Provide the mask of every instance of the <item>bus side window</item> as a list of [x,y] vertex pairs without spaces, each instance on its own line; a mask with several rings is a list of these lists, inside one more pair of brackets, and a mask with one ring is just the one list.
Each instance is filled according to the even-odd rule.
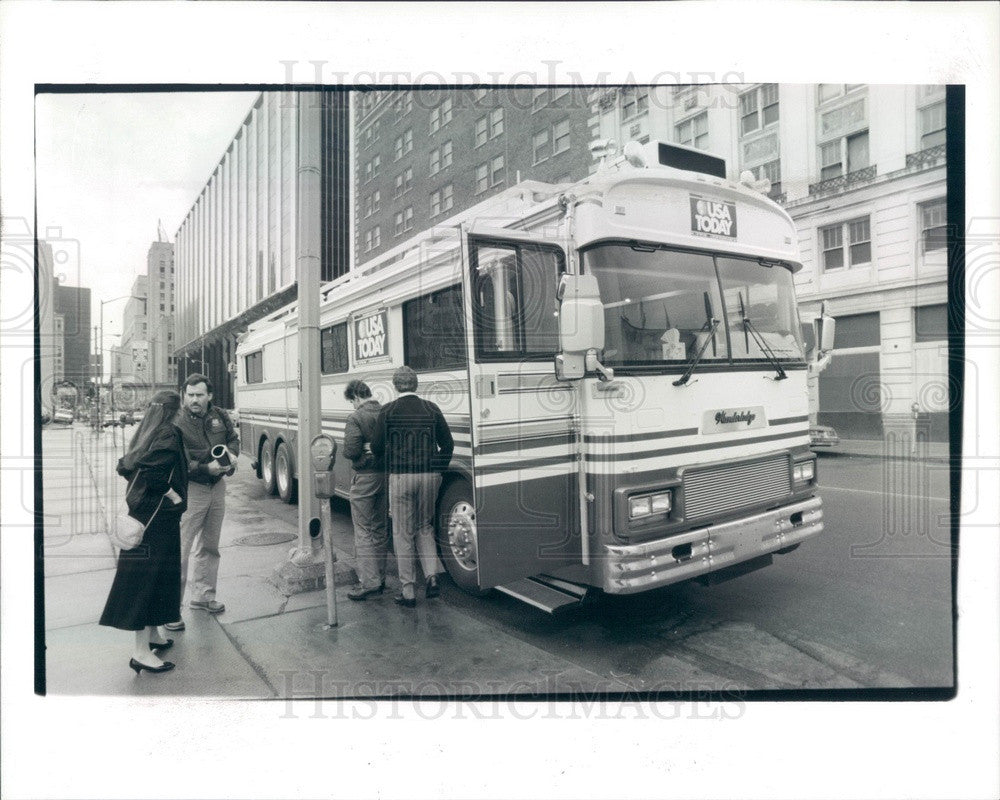
[[474,318],[476,351],[480,358],[549,356],[558,350],[558,325],[556,292],[560,275],[565,270],[562,251],[553,246],[491,242],[478,245],[473,249],[474,279]]

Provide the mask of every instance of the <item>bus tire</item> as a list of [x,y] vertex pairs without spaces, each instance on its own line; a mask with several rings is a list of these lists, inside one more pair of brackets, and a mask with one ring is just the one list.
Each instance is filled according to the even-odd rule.
[[283,502],[290,504],[295,501],[296,491],[294,473],[290,448],[286,442],[282,441],[276,446],[274,458],[274,477],[278,495]]
[[438,506],[437,535],[439,551],[446,569],[453,581],[464,591],[475,596],[481,596],[487,593],[478,586],[478,553],[477,546],[476,513],[471,486],[463,477],[448,483]]
[[261,444],[260,457],[260,474],[264,484],[265,492],[268,496],[276,493],[276,487],[274,463],[274,452],[270,440],[265,438]]

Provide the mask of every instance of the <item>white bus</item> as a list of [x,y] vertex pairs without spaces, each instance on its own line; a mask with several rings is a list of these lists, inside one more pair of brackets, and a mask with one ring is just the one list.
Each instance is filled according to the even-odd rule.
[[[392,399],[391,374],[403,364],[419,372],[420,393],[441,406],[457,444],[439,496],[438,537],[442,559],[456,584],[475,594],[495,587],[547,610],[578,601],[590,587],[616,594],[635,593],[724,570],[721,577],[755,568],[822,531],[822,513],[808,431],[807,361],[796,306],[792,274],[801,267],[790,216],[755,188],[726,180],[723,160],[674,145],[632,146],[589,178],[570,186],[523,182],[323,286],[320,311],[322,362],[299,365],[294,303],[251,326],[238,345],[237,403],[243,444],[268,488],[290,503],[295,496],[298,369],[320,370],[323,430],[341,441],[350,407],[342,393],[349,378],[363,378],[382,402]],[[337,459],[337,493],[347,497],[351,465]],[[820,334],[827,350],[832,344],[832,321]]]

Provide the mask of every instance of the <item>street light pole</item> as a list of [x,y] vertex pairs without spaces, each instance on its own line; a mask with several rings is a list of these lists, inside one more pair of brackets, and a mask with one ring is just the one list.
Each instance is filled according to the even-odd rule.
[[103,384],[103,374],[104,370],[103,357],[103,344],[104,340],[103,321],[103,310],[105,305],[109,303],[124,299],[137,299],[145,302],[146,298],[144,298],[131,294],[100,301],[100,337],[97,355],[99,361],[100,383],[97,388],[97,409],[98,413],[97,428],[97,432],[101,431],[103,420],[100,393],[100,384]]

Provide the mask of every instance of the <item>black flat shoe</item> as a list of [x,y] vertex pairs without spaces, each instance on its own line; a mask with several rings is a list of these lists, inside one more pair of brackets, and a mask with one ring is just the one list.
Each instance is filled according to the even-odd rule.
[[384,584],[372,589],[365,589],[359,586],[353,588],[347,593],[348,599],[355,601],[364,601],[368,596],[377,594],[380,595],[384,592]]
[[437,576],[431,576],[427,579],[426,584],[425,595],[427,599],[438,597],[440,594],[440,589]]
[[153,673],[162,673],[174,669],[175,664],[171,662],[165,662],[159,667],[150,666],[142,663],[133,658],[130,658],[129,667],[135,671],[137,675],[143,670]]
[[167,639],[165,643],[161,643],[149,642],[149,648],[151,651],[160,650],[164,650],[168,649],[173,646],[175,640],[171,639]]
[[416,604],[415,598],[407,598],[402,595],[403,594],[399,594],[394,597],[394,602],[399,605],[409,608],[414,608]]

